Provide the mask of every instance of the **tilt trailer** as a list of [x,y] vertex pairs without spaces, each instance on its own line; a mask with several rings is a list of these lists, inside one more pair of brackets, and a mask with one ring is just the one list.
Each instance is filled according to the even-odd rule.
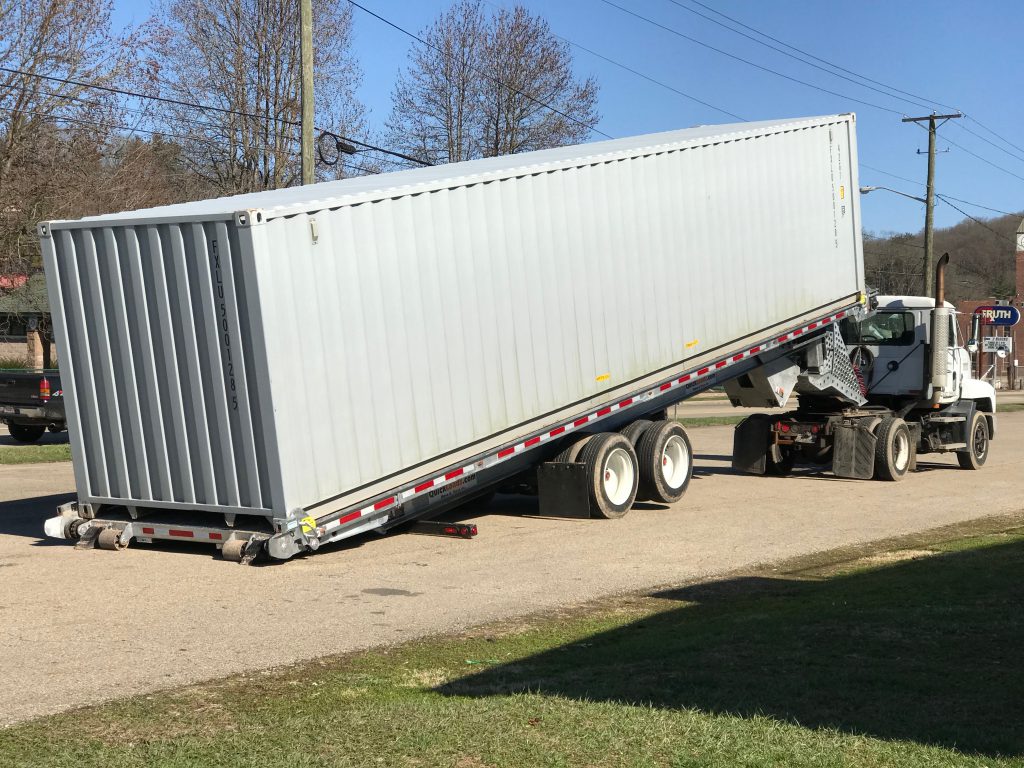
[[836,326],[866,310],[854,117],[848,114],[697,128],[41,225],[39,229],[63,376],[78,498],[46,523],[47,534],[111,548],[158,539],[188,539],[222,546],[226,558],[247,560],[259,550],[281,560],[342,539],[423,519],[499,487],[537,488],[543,509],[553,497],[595,516],[621,517],[637,497],[676,501],[689,483],[693,455],[685,430],[664,418],[664,408],[791,354],[818,355],[804,385],[858,405],[864,399]]

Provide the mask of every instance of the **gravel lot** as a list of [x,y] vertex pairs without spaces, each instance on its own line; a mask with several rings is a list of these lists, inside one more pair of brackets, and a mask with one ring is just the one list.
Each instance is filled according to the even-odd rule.
[[483,622],[718,574],[749,565],[1024,509],[1024,412],[1003,415],[989,466],[977,474],[958,470],[954,458],[923,461],[920,471],[899,484],[840,480],[804,469],[787,480],[734,475],[728,467],[732,428],[714,427],[691,430],[698,466],[688,494],[674,509],[642,504],[620,521],[536,519],[520,514],[537,507],[529,500],[503,496],[476,518],[481,534],[473,542],[408,535],[368,539],[279,565],[250,568],[218,560],[210,550],[184,545],[134,546],[123,552],[77,551],[68,543],[41,539],[42,521],[73,495],[70,464],[0,466],[0,649],[6,681],[0,693],[0,725],[107,699],[466,627]]

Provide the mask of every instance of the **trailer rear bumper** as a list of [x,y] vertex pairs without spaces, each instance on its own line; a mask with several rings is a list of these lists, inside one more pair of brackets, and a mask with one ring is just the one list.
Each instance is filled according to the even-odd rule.
[[227,559],[248,562],[264,549],[271,534],[267,531],[233,527],[184,524],[159,520],[145,520],[123,519],[114,516],[88,517],[81,515],[78,503],[73,502],[58,507],[59,514],[44,521],[44,532],[47,537],[75,541],[76,548],[89,549],[97,546],[104,549],[123,549],[132,542],[149,543],[160,540],[171,541],[184,541],[213,545],[222,551]]

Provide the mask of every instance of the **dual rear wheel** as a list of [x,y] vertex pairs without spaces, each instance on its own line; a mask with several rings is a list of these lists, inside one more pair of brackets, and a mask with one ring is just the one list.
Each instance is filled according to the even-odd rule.
[[623,517],[637,499],[669,503],[679,500],[685,492],[692,474],[692,448],[686,432],[678,423],[665,421],[640,421],[630,423],[619,433],[602,433],[589,436],[575,442],[560,453],[554,461],[582,463],[586,468],[587,488],[592,514],[611,519]]

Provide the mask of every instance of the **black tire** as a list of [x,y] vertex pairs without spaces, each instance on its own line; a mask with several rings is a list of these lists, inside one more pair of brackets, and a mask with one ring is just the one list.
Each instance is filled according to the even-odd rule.
[[8,429],[12,438],[16,441],[22,443],[32,443],[36,442],[42,437],[46,430],[45,426],[36,425],[9,424]]
[[874,465],[874,477],[881,480],[898,481],[906,475],[912,462],[913,447],[909,428],[904,420],[898,417],[889,416],[882,419],[877,426],[875,432],[876,441]]
[[[666,421],[657,421],[643,431],[637,446],[640,480],[638,498],[665,503],[677,502],[685,493],[692,476],[693,460],[692,445],[685,430],[678,422]],[[666,478],[666,466],[671,475]]]
[[595,435],[585,435],[578,438],[567,446],[552,459],[553,462],[560,463],[573,463],[580,461],[579,456],[586,444]]
[[988,421],[983,412],[975,411],[972,417],[967,436],[968,448],[956,452],[958,462],[961,469],[974,470],[979,470],[985,463],[989,454],[990,444]]
[[641,436],[646,429],[652,425],[652,421],[645,419],[641,419],[631,423],[619,430],[619,433],[626,437],[638,452],[637,446]]
[[[629,510],[636,498],[639,481],[638,460],[632,444],[620,433],[601,433],[591,437],[584,446],[577,459],[587,467],[587,483],[592,515],[608,519],[622,518]],[[616,478],[619,484],[614,492],[618,497],[611,496],[607,482]],[[618,464],[621,471],[616,472],[612,464]],[[628,462],[628,467],[621,466],[623,462]]]

